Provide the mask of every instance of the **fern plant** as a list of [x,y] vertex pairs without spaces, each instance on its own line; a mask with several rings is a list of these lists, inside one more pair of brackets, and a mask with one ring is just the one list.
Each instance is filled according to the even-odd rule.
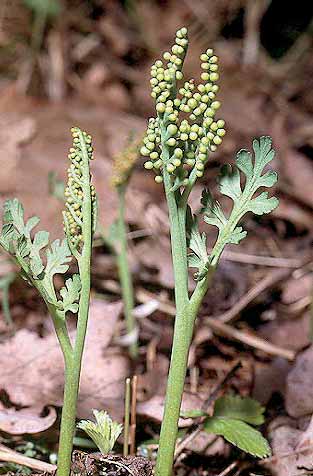
[[126,191],[130,177],[138,157],[138,141],[130,140],[130,142],[123,152],[114,157],[113,172],[111,183],[117,194],[118,202],[118,218],[112,225],[107,236],[104,237],[105,241],[110,247],[116,257],[118,272],[121,286],[124,309],[124,313],[129,343],[129,353],[132,358],[138,357],[138,330],[133,312],[134,306],[134,293],[133,284],[128,260],[127,227],[125,217],[125,211]]
[[[275,172],[263,172],[264,168],[274,157],[270,137],[263,137],[253,142],[254,158],[247,150],[241,150],[237,155],[235,165],[224,167],[219,178],[220,192],[233,201],[233,207],[229,217],[224,214],[218,201],[214,200],[207,189],[202,194],[202,212],[205,222],[218,228],[218,236],[211,253],[207,252],[206,235],[198,230],[198,218],[192,212],[188,204],[189,195],[198,178],[202,177],[206,163],[222,142],[225,132],[225,122],[215,117],[221,103],[215,98],[218,91],[218,59],[211,48],[201,55],[201,81],[196,88],[194,79],[178,84],[184,77],[182,70],[188,46],[187,28],[182,28],[176,32],[175,43],[170,52],[164,52],[163,60],[157,60],[151,69],[151,96],[155,100],[156,117],[150,118],[141,152],[146,157],[145,168],[156,172],[155,181],[163,184],[169,212],[172,257],[175,280],[176,315],[170,368],[167,385],[165,407],[161,430],[156,470],[157,476],[171,476],[177,434],[178,422],[187,366],[188,352],[192,337],[194,324],[201,303],[207,291],[224,248],[229,243],[237,244],[247,235],[239,222],[248,211],[260,215],[271,212],[278,204],[276,197],[269,198],[267,192],[258,193],[260,188],[272,186],[278,180]],[[194,277],[197,283],[192,295],[188,291],[188,266],[195,269]]]
[[[21,270],[22,277],[38,290],[43,299],[52,318],[56,333],[63,353],[65,365],[65,379],[64,400],[62,412],[57,471],[58,476],[68,476],[70,471],[71,456],[75,424],[76,409],[82,358],[88,318],[90,291],[90,270],[93,233],[95,229],[97,204],[94,186],[91,184],[90,161],[93,157],[93,149],[91,143],[91,136],[76,127],[71,129],[74,144],[70,149],[69,157],[71,164],[68,170],[68,181],[65,193],[66,200],[65,207],[67,209],[63,212],[65,237],[49,243],[49,233],[43,230],[33,234],[33,228],[39,224],[39,218],[33,217],[25,222],[23,205],[16,199],[6,201],[4,206],[3,225],[0,237],[0,244],[14,259]],[[54,284],[55,275],[67,273],[73,257],[77,260],[78,272],[67,279],[64,286],[58,294]],[[71,341],[66,322],[69,312],[75,315],[77,320],[77,327],[75,341]]]

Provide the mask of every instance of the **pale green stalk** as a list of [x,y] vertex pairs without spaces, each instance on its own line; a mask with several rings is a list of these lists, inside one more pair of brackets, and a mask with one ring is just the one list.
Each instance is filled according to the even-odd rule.
[[[183,202],[181,194],[171,191],[172,184],[168,173],[164,167],[163,172],[164,185],[169,213],[173,267],[174,271],[176,314],[170,367],[168,376],[165,406],[160,436],[159,446],[156,469],[156,476],[170,476],[172,472],[173,462],[178,429],[178,422],[187,369],[189,349],[193,333],[194,323],[201,303],[209,285],[210,279],[208,274],[203,280],[199,281],[191,298],[188,294],[188,274],[187,255],[186,220],[187,202]],[[162,152],[163,160],[167,160],[168,149],[164,140]]]
[[138,344],[136,334],[136,322],[133,314],[134,304],[134,295],[133,284],[129,267],[127,251],[127,229],[125,221],[125,199],[126,185],[122,184],[117,187],[118,199],[118,207],[117,234],[118,246],[116,249],[117,262],[119,278],[121,285],[125,319],[127,332],[133,340],[129,346],[129,353],[132,358],[136,358],[138,355]]

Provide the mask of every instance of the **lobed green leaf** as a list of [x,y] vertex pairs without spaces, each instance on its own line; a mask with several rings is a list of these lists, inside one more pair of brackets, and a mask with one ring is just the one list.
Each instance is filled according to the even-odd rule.
[[[272,211],[278,206],[278,202],[277,198],[268,196],[268,192],[263,191],[258,195],[256,195],[260,188],[268,188],[274,185],[277,180],[277,174],[273,171],[267,171],[263,173],[265,166],[274,158],[275,152],[271,147],[272,142],[270,137],[261,137],[260,140],[253,140],[254,160],[250,151],[242,150],[238,152],[235,166],[227,165],[222,167],[219,179],[220,190],[221,194],[230,198],[233,202],[233,206],[230,216],[226,217],[221,209],[220,204],[212,198],[209,191],[204,190],[201,201],[203,206],[202,210],[205,222],[218,228],[218,237],[211,254],[212,263],[216,264],[224,248],[228,244],[237,244],[246,236],[246,232],[238,223],[246,213],[251,212],[257,215],[261,215]],[[244,178],[243,185],[242,183],[240,172],[242,172]]]
[[66,313],[70,311],[75,314],[78,312],[78,303],[80,295],[81,287],[81,280],[79,274],[74,274],[73,276],[65,281],[65,286],[60,290],[60,294],[62,298],[62,301],[58,301],[58,305],[64,314],[64,319]]
[[45,271],[46,276],[52,279],[55,274],[63,274],[67,271],[69,267],[69,263],[72,258],[71,252],[68,245],[67,239],[60,240],[56,239],[51,245],[51,249],[47,249],[47,262],[46,266]]

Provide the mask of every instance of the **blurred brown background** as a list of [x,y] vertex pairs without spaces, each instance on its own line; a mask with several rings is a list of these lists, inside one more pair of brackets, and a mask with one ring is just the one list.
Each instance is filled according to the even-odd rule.
[[[112,156],[124,147],[130,132],[143,133],[146,118],[153,113],[153,103],[150,97],[149,72],[152,62],[171,45],[177,28],[185,25],[189,28],[190,48],[186,63],[186,76],[199,77],[199,54],[208,47],[213,47],[220,58],[221,74],[219,98],[222,102],[221,115],[226,121],[228,133],[222,146],[212,158],[202,183],[210,183],[222,161],[230,159],[240,147],[250,147],[252,138],[261,134],[271,135],[278,153],[275,166],[280,172],[278,190],[281,200],[280,208],[267,220],[288,249],[288,238],[297,236],[302,242],[295,247],[302,247],[303,235],[310,242],[313,200],[313,125],[312,120],[313,96],[313,53],[313,3],[302,0],[295,5],[278,0],[198,0],[189,1],[82,0],[2,0],[0,6],[0,143],[1,153],[0,190],[2,198],[15,195],[22,199],[28,214],[37,213],[53,233],[58,234],[60,230],[59,212],[63,205],[55,198],[51,198],[48,177],[49,172],[59,179],[64,179],[66,151],[69,145],[69,127],[75,124],[87,129],[94,137],[96,150],[95,177],[101,205],[101,224],[106,227],[114,217],[115,200],[108,186]],[[138,194],[130,193],[129,221],[140,227],[150,225],[157,231],[161,225],[160,212],[146,214],[147,204],[159,203],[162,188],[155,185],[152,175],[143,172],[140,162],[131,182]]]

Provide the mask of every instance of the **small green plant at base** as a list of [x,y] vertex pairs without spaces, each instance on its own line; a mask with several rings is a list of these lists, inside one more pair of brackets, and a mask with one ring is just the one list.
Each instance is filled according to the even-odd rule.
[[264,423],[264,408],[255,400],[249,397],[243,398],[236,396],[228,395],[219,398],[215,403],[213,415],[211,416],[201,410],[193,410],[180,413],[182,418],[203,418],[202,424],[205,431],[211,433],[222,436],[228,441],[242,450],[255,456],[263,458],[270,455],[271,451],[268,443],[261,433],[250,425],[260,425]]
[[[66,202],[63,214],[65,235],[63,240],[58,239],[49,244],[49,232],[39,231],[33,235],[32,230],[39,222],[38,217],[32,217],[25,224],[23,205],[16,199],[6,201],[4,206],[3,225],[0,237],[0,245],[10,253],[20,268],[22,277],[38,290],[43,299],[52,318],[56,333],[63,353],[65,365],[65,383],[59,446],[57,476],[68,476],[70,472],[71,456],[75,426],[76,409],[82,358],[88,319],[90,291],[90,274],[92,239],[96,224],[97,207],[95,190],[91,182],[90,161],[93,157],[93,150],[90,136],[76,127],[71,129],[73,138],[73,145],[70,149],[69,157],[71,164],[68,170],[68,182],[65,191]],[[76,259],[79,272],[66,280],[59,294],[54,285],[55,274],[63,274],[67,272],[73,257]],[[73,343],[70,337],[66,321],[69,311],[77,317],[76,335]],[[41,259],[45,249],[45,260]]]
[[[264,192],[257,194],[259,188],[270,187],[277,181],[277,173],[270,171],[263,173],[265,167],[274,157],[270,137],[264,137],[253,141],[254,159],[249,151],[241,150],[237,155],[235,165],[223,167],[219,179],[220,192],[234,201],[230,216],[225,215],[219,203],[213,199],[209,191],[205,189],[202,195],[202,215],[206,223],[217,227],[218,235],[211,253],[207,252],[206,235],[198,230],[198,218],[192,212],[188,204],[189,195],[199,177],[203,177],[203,171],[211,153],[216,151],[226,133],[224,120],[214,118],[221,103],[215,98],[218,91],[218,58],[210,48],[200,56],[202,71],[200,84],[196,87],[194,80],[185,81],[181,87],[177,84],[184,78],[182,70],[188,44],[187,29],[183,28],[177,31],[175,42],[170,52],[165,52],[163,56],[165,63],[158,59],[151,69],[151,94],[156,104],[156,116],[150,119],[141,152],[146,157],[145,168],[156,172],[156,183],[163,183],[169,214],[172,256],[175,281],[176,314],[170,368],[168,378],[164,414],[161,429],[156,469],[156,476],[171,476],[174,453],[189,350],[195,321],[199,308],[211,281],[224,248],[228,243],[237,244],[247,235],[239,223],[248,211],[258,215],[271,212],[278,204],[278,200]],[[190,296],[188,289],[188,267],[195,269],[196,288]]]
[[86,432],[88,435],[98,447],[101,453],[105,455],[110,453],[112,451],[115,444],[123,429],[123,425],[113,421],[112,420],[106,411],[93,410],[93,412],[96,422],[88,420],[84,420],[80,421],[76,427]]

